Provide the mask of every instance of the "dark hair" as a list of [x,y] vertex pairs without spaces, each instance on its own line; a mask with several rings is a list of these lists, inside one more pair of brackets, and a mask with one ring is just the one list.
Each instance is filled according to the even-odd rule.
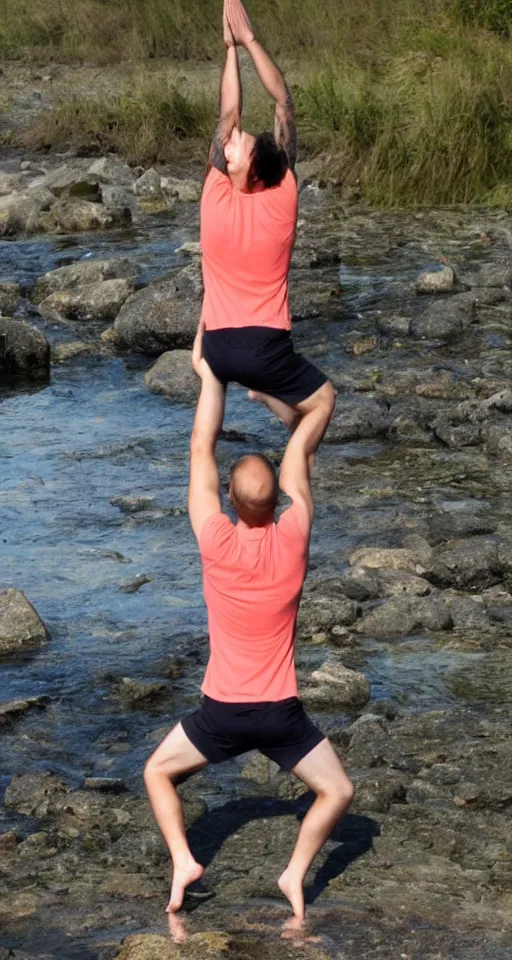
[[272,133],[266,132],[258,134],[252,153],[248,177],[249,186],[253,187],[259,182],[263,183],[265,188],[277,187],[282,181],[288,168],[288,159],[285,150],[279,147]]

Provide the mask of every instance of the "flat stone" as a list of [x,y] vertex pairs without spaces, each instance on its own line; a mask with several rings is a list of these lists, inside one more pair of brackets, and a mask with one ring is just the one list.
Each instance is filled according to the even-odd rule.
[[51,294],[62,291],[66,291],[99,283],[100,281],[124,279],[134,281],[138,274],[138,267],[131,259],[118,258],[82,260],[49,272],[38,278],[31,294],[31,299],[36,303],[40,303]]
[[50,319],[58,319],[62,317],[72,321],[89,322],[109,322],[115,319],[124,303],[133,291],[133,282],[126,279],[112,279],[85,286],[77,290],[71,290],[56,292],[44,299],[40,305],[40,309],[43,316]]
[[42,709],[49,703],[49,697],[45,696],[38,696],[24,699],[19,699],[6,702],[0,703],[0,728],[9,725],[33,709],[37,708]]

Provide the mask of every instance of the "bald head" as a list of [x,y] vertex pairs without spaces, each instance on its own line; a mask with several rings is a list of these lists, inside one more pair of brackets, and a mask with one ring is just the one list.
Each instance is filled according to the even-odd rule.
[[276,473],[274,467],[264,456],[255,454],[244,457],[235,464],[231,472],[230,493],[231,501],[239,517],[250,526],[262,526],[271,521],[277,505],[278,495],[278,485]]

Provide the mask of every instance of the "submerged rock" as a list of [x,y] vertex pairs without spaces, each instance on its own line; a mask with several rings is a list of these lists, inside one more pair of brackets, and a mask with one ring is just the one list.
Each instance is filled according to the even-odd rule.
[[0,376],[11,376],[20,375],[36,379],[43,379],[48,376],[50,367],[50,346],[43,333],[25,321],[0,317]]
[[204,931],[187,937],[186,943],[182,945],[174,944],[169,937],[155,934],[140,934],[127,937],[123,942],[121,951],[116,955],[116,960],[185,960],[203,960],[210,957],[214,960],[226,956],[230,951],[230,935],[221,931]]
[[45,626],[34,608],[21,591],[10,588],[0,592],[0,654],[7,654],[42,644],[50,638]]
[[58,319],[62,317],[75,321],[87,322],[91,321],[104,322],[113,321],[124,303],[133,291],[133,283],[126,279],[115,279],[103,281],[85,286],[77,290],[68,290],[52,293],[42,301],[40,308],[43,316],[50,319]]
[[350,556],[349,561],[350,565],[354,567],[358,566],[378,569],[382,568],[392,570],[402,570],[413,574],[417,572],[415,559],[413,554],[410,550],[403,548],[375,548],[365,547],[357,550]]
[[29,773],[14,776],[6,790],[4,798],[4,805],[9,809],[13,809],[19,813],[40,818],[47,816],[50,811],[54,811],[57,800],[67,793],[67,787],[58,777],[48,773]]
[[433,304],[429,307],[422,314],[411,321],[409,332],[414,339],[423,339],[449,341],[461,336],[465,329],[474,321],[474,310],[469,302],[465,299],[463,294]]
[[49,698],[45,696],[38,696],[25,699],[14,700],[4,703],[0,703],[0,727],[7,726],[23,716],[31,710],[35,708],[43,709],[49,701]]
[[193,369],[191,359],[191,352],[187,350],[173,350],[162,354],[154,365],[145,375],[145,383],[151,392],[161,394],[180,402],[189,403],[193,402],[198,398],[200,391],[200,380]]
[[178,349],[187,349],[192,347],[198,323],[199,309],[195,303],[179,298],[173,281],[155,283],[131,296],[123,306],[115,322],[115,329],[120,341],[124,346],[149,355],[159,355],[167,350]]

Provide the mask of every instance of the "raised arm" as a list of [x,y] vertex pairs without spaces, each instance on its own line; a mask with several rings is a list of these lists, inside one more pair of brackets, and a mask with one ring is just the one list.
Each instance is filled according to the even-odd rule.
[[219,475],[215,454],[216,444],[223,420],[225,401],[225,390],[221,383],[217,380],[204,360],[198,360],[194,365],[202,380],[201,391],[195,417],[190,446],[190,479],[188,501],[189,516],[194,535],[199,539],[205,522],[209,516],[221,511]]
[[229,25],[236,42],[246,47],[252,59],[260,80],[266,91],[275,102],[275,136],[277,144],[286,151],[290,168],[294,173],[297,153],[297,143],[294,105],[292,96],[281,71],[261,44],[255,37],[253,28],[248,16],[240,0],[225,0],[225,8]]
[[227,170],[224,148],[236,126],[240,130],[242,109],[242,91],[236,45],[225,12],[224,17],[224,38],[226,45],[226,59],[221,81],[219,120],[210,148],[209,159],[209,164],[226,174]]

